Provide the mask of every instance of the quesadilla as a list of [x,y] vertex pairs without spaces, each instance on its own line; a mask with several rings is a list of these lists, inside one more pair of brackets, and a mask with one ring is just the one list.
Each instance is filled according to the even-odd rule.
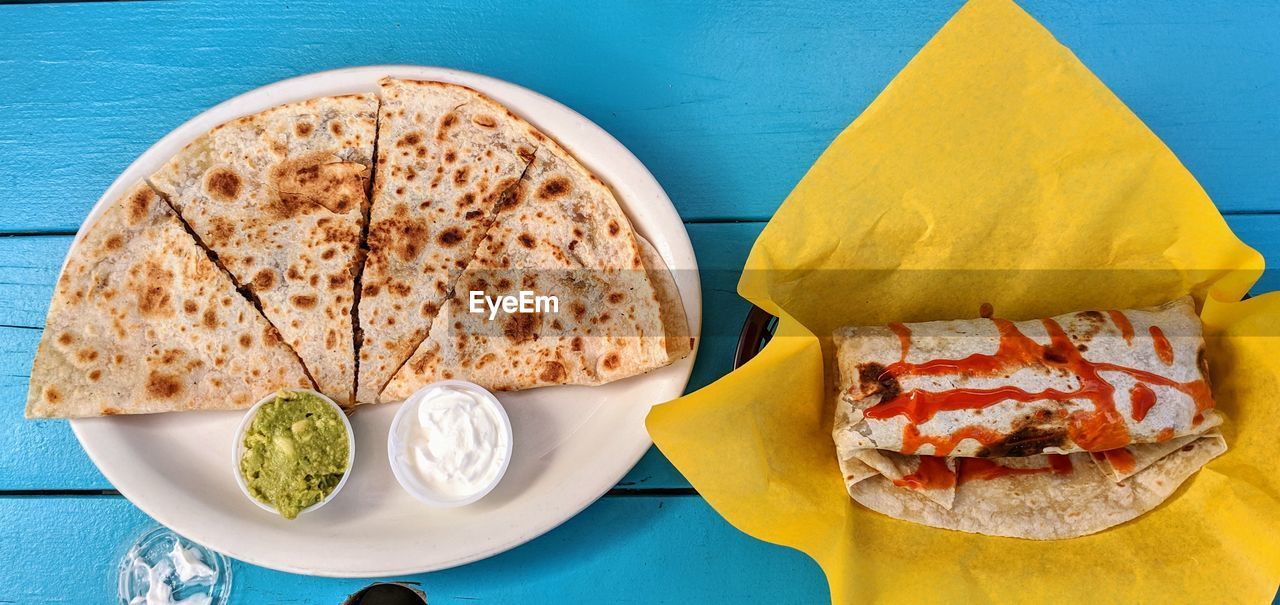
[[382,80],[378,141],[378,168],[374,183],[368,243],[369,251],[363,274],[358,323],[362,334],[357,401],[373,402],[394,373],[426,337],[431,322],[490,225],[494,209],[503,195],[512,191],[535,152],[522,121],[514,118],[505,108],[470,88],[445,83],[386,79]]
[[279,106],[216,127],[187,146],[150,179],[153,185],[167,198],[199,240],[254,298],[289,346],[297,352],[321,392],[343,405],[351,403],[355,377],[353,310],[368,180],[375,135],[377,100],[370,94],[313,99]]
[[166,203],[142,182],[114,201],[90,227],[73,250],[57,284],[31,374],[26,413],[28,418],[75,417],[191,410],[245,409],[264,395],[280,388],[313,388],[295,353],[282,343],[276,330],[236,290],[231,280],[192,239]]
[[[513,194],[500,203],[492,225],[433,322],[429,334],[383,390],[380,401],[398,401],[431,381],[453,378],[468,380],[494,390],[513,390],[560,384],[594,385],[635,375],[669,364],[689,352],[688,326],[672,306],[681,304],[664,267],[648,265],[638,237],[609,189],[556,143],[529,127],[529,135],[540,147]],[[555,297],[556,308],[485,308],[476,313],[477,301],[513,300],[525,296]]]
[[834,333],[838,385],[834,437],[848,492],[856,501],[888,515],[934,526],[988,534],[1038,539],[1063,538],[1096,532],[1133,518],[1158,505],[1198,469],[1227,448],[1216,428],[1221,422],[1210,391],[1202,328],[1190,296],[1158,307],[1123,311],[1085,311],[1034,321],[984,319],[841,328]]

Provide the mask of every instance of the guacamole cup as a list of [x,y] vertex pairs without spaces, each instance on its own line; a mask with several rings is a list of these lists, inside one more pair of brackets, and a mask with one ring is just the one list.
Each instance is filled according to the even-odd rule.
[[[317,501],[296,510],[295,516],[316,510],[331,500],[345,485],[353,467],[355,451],[354,432],[346,415],[336,403],[326,396],[313,390],[301,389],[282,389],[266,396],[247,411],[236,432],[233,450],[233,470],[237,484],[246,497],[260,508],[278,514],[286,518],[292,518],[278,507],[255,496],[249,480],[242,469],[242,463],[250,452],[245,440],[255,428],[255,421],[265,406],[283,397],[298,397],[299,405],[320,405],[322,413],[331,410],[341,422],[342,430],[336,434],[345,434],[347,449],[342,475],[334,486]],[[323,447],[323,442],[312,443],[298,431],[313,432],[314,428],[308,420],[312,413],[294,420],[284,436],[271,436],[271,448],[282,447],[294,452],[296,447],[308,448]],[[309,472],[304,481],[309,487],[313,477]],[[331,436],[334,432],[330,423],[327,433]],[[306,442],[300,446],[298,441]],[[272,419],[281,417],[277,414]]]

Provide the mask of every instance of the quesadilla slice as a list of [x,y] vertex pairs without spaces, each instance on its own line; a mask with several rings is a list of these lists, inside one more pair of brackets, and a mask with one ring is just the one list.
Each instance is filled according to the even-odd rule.
[[76,417],[192,410],[246,409],[263,396],[281,388],[314,388],[298,359],[256,309],[237,292],[231,279],[207,257],[164,201],[142,182],[113,202],[73,248],[55,290],[31,374],[26,413],[29,418]]
[[279,106],[216,127],[187,146],[150,179],[153,185],[166,197],[199,239],[242,286],[256,298],[267,318],[278,328],[286,343],[298,353],[321,392],[343,405],[351,403],[355,369],[353,324],[354,286],[360,263],[360,243],[375,133],[377,100],[370,94],[313,99]]
[[469,88],[447,83],[387,79],[382,80],[378,141],[378,165],[373,190],[368,244],[369,250],[362,278],[359,318],[361,339],[357,401],[373,402],[394,373],[426,337],[433,319],[492,222],[493,211],[504,194],[512,193],[536,148],[528,141],[527,126],[494,101]]
[[990,319],[840,328],[834,335],[839,382],[833,435],[849,495],[870,508],[893,516],[939,527],[997,535],[1038,539],[1061,538],[1096,532],[1135,517],[1158,505],[1203,465],[1227,449],[1216,428],[1221,422],[1210,391],[1201,325],[1190,296],[1155,308],[1118,311],[1087,311],[1027,322]]
[[[431,381],[453,378],[469,380],[494,390],[515,390],[548,385],[605,383],[659,368],[688,353],[688,326],[664,324],[663,301],[679,305],[679,295],[661,291],[675,282],[653,279],[637,236],[610,190],[549,138],[532,131],[540,147],[513,195],[500,206],[491,228],[436,317],[426,339],[385,387],[381,401],[400,400]],[[519,306],[494,306],[503,301],[520,301]],[[667,322],[683,315],[666,314]]]

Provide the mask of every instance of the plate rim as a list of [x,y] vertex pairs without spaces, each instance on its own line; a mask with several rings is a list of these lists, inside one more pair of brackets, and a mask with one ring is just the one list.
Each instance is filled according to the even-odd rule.
[[[98,219],[109,204],[129,186],[149,176],[174,154],[164,152],[171,147],[180,148],[220,123],[281,104],[321,96],[356,93],[377,94],[377,89],[353,88],[349,92],[291,95],[291,89],[333,79],[332,89],[351,87],[338,85],[342,79],[385,76],[444,81],[468,86],[490,95],[493,89],[505,89],[508,94],[528,95],[551,106],[611,149],[612,162],[633,165],[628,169],[663,201],[645,209],[658,215],[654,223],[679,225],[680,229],[664,231],[658,241],[635,224],[627,204],[612,181],[606,180],[637,232],[652,243],[672,271],[688,271],[692,278],[680,283],[681,295],[694,344],[688,356],[672,365],[683,365],[683,376],[679,381],[679,397],[687,388],[701,341],[702,301],[700,272],[686,225],[660,183],[632,152],[602,127],[561,102],[518,84],[479,73],[437,66],[402,64],[378,64],[338,68],[302,74],[255,87],[215,104],[183,122],[147,148],[116,176],[82,221],[63,261],[60,274],[92,223]],[[560,514],[542,515],[542,520],[525,528],[517,538],[464,555],[428,564],[410,564],[405,567],[354,571],[283,564],[245,553],[221,541],[197,540],[204,546],[235,559],[269,569],[312,576],[343,578],[367,578],[417,574],[453,568],[506,552],[547,533],[571,519],[609,492],[639,461],[654,443],[646,430],[642,430],[617,473],[610,473],[611,480],[579,501],[575,500]],[[172,522],[170,514],[157,514],[152,506],[129,495],[119,484],[120,473],[108,470],[99,461],[105,458],[85,435],[88,426],[111,418],[70,419],[69,423],[80,445],[97,469],[131,504],[162,525],[186,537]],[[563,139],[563,133],[547,133],[589,168],[593,165],[589,158],[581,158]],[[514,113],[536,124],[539,118],[527,115],[522,107],[511,106]],[[267,103],[274,96],[289,97]],[[655,400],[649,407],[663,403]]]

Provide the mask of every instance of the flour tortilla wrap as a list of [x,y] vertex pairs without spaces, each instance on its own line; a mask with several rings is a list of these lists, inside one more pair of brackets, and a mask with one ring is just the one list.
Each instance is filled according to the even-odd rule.
[[359,313],[362,335],[357,396],[359,402],[374,402],[384,386],[427,335],[430,324],[492,222],[494,209],[503,195],[512,192],[536,150],[525,123],[486,96],[460,85],[386,78],[380,84],[381,101],[378,139],[378,168],[373,189],[367,260],[364,268]]
[[258,300],[265,314],[300,357],[321,391],[344,406],[352,401],[355,379],[353,315],[355,278],[360,269],[360,243],[375,134],[377,99],[370,94],[313,99],[282,105],[220,125],[189,144],[150,179],[152,184],[165,196],[203,244],[216,254],[218,262]]
[[281,388],[314,388],[300,362],[256,309],[236,291],[231,279],[216,266],[186,231],[166,203],[145,184],[139,183],[110,205],[72,249],[53,296],[32,370],[26,412],[28,418],[77,417],[193,410],[245,409],[263,396]]
[[[990,535],[1042,540],[1070,538],[1095,533],[1133,519],[1158,506],[1199,469],[1227,449],[1220,434],[1209,433],[1194,440],[1122,482],[1114,482],[1093,464],[1088,453],[1067,454],[1073,472],[1066,474],[1042,472],[963,481],[953,488],[953,501],[949,507],[941,506],[923,490],[907,489],[894,484],[893,480],[876,472],[865,473],[866,466],[856,460],[843,460],[840,466],[847,476],[861,473],[866,477],[859,481],[846,480],[847,489],[854,500],[871,509],[892,517],[936,527]],[[1032,457],[989,460],[969,458],[957,461],[978,460],[1030,469],[1049,468],[1046,454]]]
[[985,319],[838,329],[834,336],[838,382],[834,435],[838,458],[851,497],[884,514],[939,527],[996,535],[1040,539],[1064,538],[1095,532],[1133,518],[1158,505],[1198,469],[1227,448],[1215,429],[1223,420],[1213,409],[1200,324],[1189,296],[1155,308],[1119,311],[1087,311],[1027,322]]
[[[430,381],[452,378],[469,380],[494,390],[513,390],[560,384],[596,385],[636,375],[671,363],[688,352],[688,325],[664,325],[663,300],[678,301],[679,296],[651,278],[637,235],[610,190],[558,145],[536,131],[530,131],[540,148],[512,197],[501,205],[491,228],[432,325],[429,335],[383,390],[381,401],[399,401]],[[496,317],[469,311],[471,291],[487,297],[518,296],[521,291],[558,297],[558,311],[498,313]],[[672,323],[681,321],[669,312],[665,318]]]

